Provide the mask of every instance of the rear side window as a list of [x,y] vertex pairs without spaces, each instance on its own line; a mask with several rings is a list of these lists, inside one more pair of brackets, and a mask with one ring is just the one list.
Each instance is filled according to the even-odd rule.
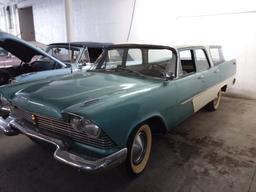
[[194,59],[192,54],[192,50],[182,50],[184,51],[180,51],[179,54],[180,54],[181,66],[179,70],[179,74],[181,75],[185,75],[191,73],[196,72]]
[[197,71],[202,71],[206,70],[210,68],[210,65],[205,52],[203,49],[196,49],[195,52],[195,59]]
[[212,59],[214,65],[218,65],[223,62],[224,62],[224,59],[221,48],[210,48],[210,52]]

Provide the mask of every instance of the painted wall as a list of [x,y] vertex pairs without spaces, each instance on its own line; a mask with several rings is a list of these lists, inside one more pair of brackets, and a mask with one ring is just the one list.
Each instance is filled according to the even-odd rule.
[[[17,8],[32,7],[35,32],[36,41],[46,44],[54,42],[66,41],[65,13],[64,0],[43,0],[45,1],[39,0],[24,0],[26,1],[21,1],[17,4]],[[8,3],[12,8],[12,15],[14,26],[13,30],[8,28],[8,18],[5,12],[6,12],[4,6],[0,10],[0,29],[9,33],[11,33],[16,36],[20,37],[18,9],[15,9],[15,1]]]
[[[231,92],[241,93],[256,98],[256,77],[253,72],[256,71],[256,28],[254,25],[256,18],[256,5],[254,0],[239,0],[235,1],[227,0],[181,0],[177,1],[163,0],[137,0],[135,10],[134,19],[129,42],[136,42],[162,44],[169,45],[192,44],[218,44],[223,45],[225,53],[227,59],[235,57],[238,64],[237,83]],[[130,25],[134,0],[72,0],[72,11],[73,41],[97,41],[122,42],[126,41]],[[53,1],[49,0],[28,0],[18,4],[19,7],[29,6],[33,6],[34,20],[36,40],[46,44],[54,42],[66,41],[65,8],[64,0],[57,0]],[[1,29],[5,25],[2,11],[0,14],[0,25]]]
[[74,30],[74,39],[77,41],[98,41],[105,42],[103,41],[114,42],[122,42],[126,40],[130,24],[133,4],[133,0],[109,0],[105,1],[99,0],[74,0],[72,4],[73,10],[73,16],[74,24],[73,22]]
[[33,9],[34,21],[36,40],[43,43],[48,44],[53,42],[57,42],[66,41],[66,34],[64,5],[64,1],[62,0],[43,0],[45,1],[39,0],[33,0]]
[[[255,73],[256,67],[256,27],[252,27],[252,23],[256,20],[256,13],[242,13],[244,14],[222,15],[216,16],[194,17],[189,17],[179,18],[177,22],[179,29],[179,36],[183,37],[183,39],[179,41],[183,43],[185,42],[195,44],[195,43],[208,44],[222,44],[226,59],[236,58],[237,62],[237,82],[231,91],[237,93],[245,94],[245,95],[256,98],[256,77]],[[195,37],[191,39],[190,37]],[[192,29],[194,30],[187,30]]]
[[185,0],[176,1],[160,0],[156,1],[152,0],[139,0],[137,3],[130,41],[149,42],[159,44],[173,45],[194,44],[218,44],[223,45],[224,51],[227,59],[233,58],[237,58],[237,83],[230,92],[235,93],[242,94],[247,97],[256,98],[256,77],[255,73],[256,69],[256,28],[253,24],[256,19],[256,5],[254,1],[250,0],[237,1],[221,0],[210,1],[200,0],[187,1]]
[[[98,0],[72,0],[72,21],[71,25],[73,30],[73,41],[95,41],[124,42],[127,38],[128,32],[130,24],[134,0],[110,0],[106,1]],[[32,6],[35,30],[36,40],[46,44],[54,42],[66,41],[66,29],[65,6],[65,0],[26,0],[18,3],[18,8]],[[1,12],[0,12],[0,25],[3,31],[11,32],[1,26],[6,24],[1,22],[1,18],[3,21],[5,17],[1,17]]]

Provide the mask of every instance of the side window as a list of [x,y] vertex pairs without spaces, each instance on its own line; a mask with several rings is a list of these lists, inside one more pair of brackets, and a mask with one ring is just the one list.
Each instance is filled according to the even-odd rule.
[[122,65],[123,57],[124,50],[122,49],[111,49],[113,50],[109,50],[108,53],[107,57],[105,61],[105,64],[100,67],[102,68],[111,69],[113,68],[117,68],[115,67],[120,66]]
[[139,65],[143,64],[142,63],[142,53],[141,49],[129,49],[128,51],[126,63],[126,66]]
[[195,64],[194,59],[192,53],[193,53],[192,50],[184,50],[179,52],[181,64],[179,72],[180,70],[180,73],[178,74],[183,75],[187,75],[187,74],[196,72]]
[[165,69],[168,73],[177,74],[175,73],[176,67],[176,57],[174,56],[172,51],[167,49],[149,49],[148,52],[148,64],[154,65],[158,65],[160,68]]
[[210,68],[210,65],[207,58],[205,51],[202,49],[196,49],[195,52],[195,59],[197,71],[202,71],[206,70]]
[[222,53],[221,48],[210,48],[210,52],[212,59],[214,65],[218,65],[223,62],[224,62],[224,59]]

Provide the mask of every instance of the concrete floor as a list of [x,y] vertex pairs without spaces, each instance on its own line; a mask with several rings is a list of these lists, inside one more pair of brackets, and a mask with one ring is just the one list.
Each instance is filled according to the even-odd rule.
[[52,191],[132,191],[143,191],[152,192],[156,191],[189,192],[254,192],[256,191],[256,178],[255,174],[256,170],[256,101],[230,98],[224,96],[219,111],[211,113],[203,111],[198,112],[175,129],[173,133],[166,136],[155,136],[151,159],[147,170],[139,177],[132,180],[126,174],[124,166],[119,167],[104,173],[94,174],[90,174],[78,171],[53,160],[51,153],[39,147],[24,136],[8,137],[0,136],[0,192],[15,191],[23,192]]

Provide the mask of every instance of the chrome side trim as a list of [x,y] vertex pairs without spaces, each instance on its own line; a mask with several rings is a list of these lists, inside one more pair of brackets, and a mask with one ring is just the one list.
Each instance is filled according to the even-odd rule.
[[[66,147],[67,146],[62,140],[50,137],[33,130],[31,127],[31,125],[21,120],[13,118],[8,122],[4,122],[4,121],[1,117],[0,119],[0,123],[1,123],[5,126],[4,130],[8,130],[6,125],[8,125],[9,129],[18,130],[22,133],[30,137],[32,137],[43,141],[52,144],[56,146],[56,149],[54,153],[54,158],[59,161],[76,168],[86,171],[91,172],[95,172],[107,169],[113,167],[117,166],[123,162],[124,162],[127,156],[127,148],[124,148],[112,154],[102,158],[94,158],[87,156],[81,155],[81,156],[73,153],[67,150]],[[0,129],[3,130],[1,125]]]
[[183,105],[191,101],[192,101],[193,97],[190,98],[180,103]]

